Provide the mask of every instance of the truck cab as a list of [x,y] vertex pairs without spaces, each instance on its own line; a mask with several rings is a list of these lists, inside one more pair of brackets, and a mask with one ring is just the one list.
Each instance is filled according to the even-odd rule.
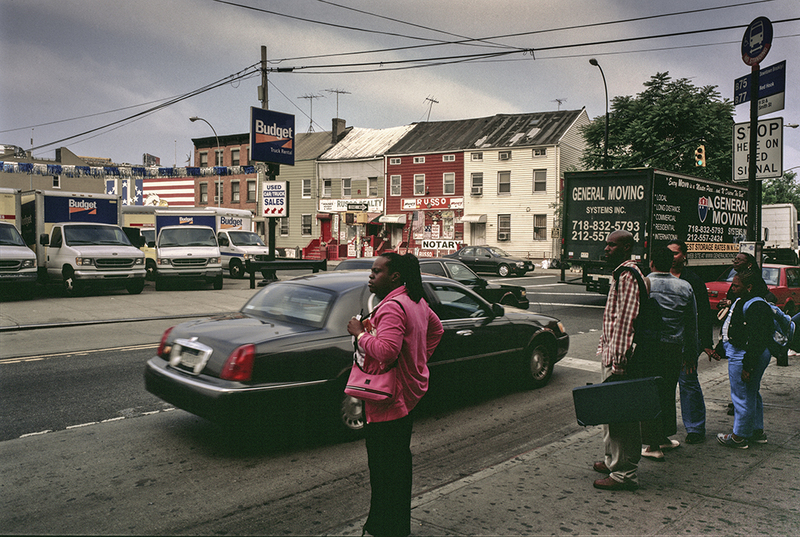
[[163,290],[168,281],[189,280],[204,280],[212,284],[215,291],[223,288],[223,276],[220,252],[214,229],[208,226],[200,225],[175,225],[161,227],[155,244],[156,250],[156,263],[157,267],[155,275],[156,290]]
[[228,270],[232,278],[242,278],[245,273],[247,261],[268,261],[269,250],[260,236],[250,230],[220,230],[217,235],[222,261],[223,269]]
[[25,243],[16,227],[8,222],[0,222],[0,285],[17,284],[25,284],[32,285],[37,281],[37,266],[35,254]]

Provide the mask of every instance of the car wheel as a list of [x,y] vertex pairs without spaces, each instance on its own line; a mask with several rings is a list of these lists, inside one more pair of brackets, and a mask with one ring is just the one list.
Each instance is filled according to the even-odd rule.
[[501,277],[508,277],[510,274],[510,269],[509,265],[503,263],[498,266],[497,270],[497,274]]
[[532,388],[539,388],[545,386],[548,382],[553,371],[554,364],[550,350],[544,345],[534,343],[532,348],[528,351],[525,362],[526,370],[525,372],[528,383]]
[[155,281],[157,273],[157,267],[155,261],[151,259],[147,259],[145,265],[146,275],[146,279],[150,281]]
[[221,290],[223,287],[223,277],[224,276],[220,275],[214,279],[213,284],[213,289],[216,290]]
[[232,260],[230,263],[229,270],[231,277],[235,279],[241,279],[244,275],[244,268],[241,263],[242,262]]
[[506,305],[514,307],[519,307],[519,303],[516,297],[512,293],[508,293],[502,297],[499,303],[502,305]]
[[135,278],[126,284],[126,288],[129,294],[139,294],[143,291],[145,284],[144,278]]
[[64,269],[62,275],[62,279],[63,287],[64,291],[67,296],[77,296],[80,294],[82,283],[77,281],[74,275],[74,271],[70,266]]
[[356,398],[344,394],[343,391],[338,391],[337,399],[338,401],[338,430],[345,436],[351,438],[358,438],[363,432],[366,420],[364,412],[364,402]]

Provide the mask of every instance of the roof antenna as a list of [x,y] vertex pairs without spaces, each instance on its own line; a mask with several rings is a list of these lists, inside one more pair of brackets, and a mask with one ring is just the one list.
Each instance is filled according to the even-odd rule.
[[429,121],[430,117],[431,110],[434,103],[438,105],[439,101],[432,97],[426,97],[425,101],[430,101],[428,113],[426,121]]
[[313,125],[313,99],[320,98],[324,97],[324,95],[307,94],[302,96],[298,97],[298,99],[308,99],[310,104],[310,113],[309,117],[310,119],[310,123],[309,128],[307,132],[314,132]]
[[560,107],[562,103],[567,101],[567,99],[565,98],[557,98],[551,101],[552,102],[557,102],[558,104],[558,109],[560,112]]

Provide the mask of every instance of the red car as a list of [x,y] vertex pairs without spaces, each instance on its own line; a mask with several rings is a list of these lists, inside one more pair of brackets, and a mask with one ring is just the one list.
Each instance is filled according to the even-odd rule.
[[[764,264],[762,268],[762,276],[770,291],[776,297],[776,305],[786,313],[791,316],[795,315],[800,309],[800,267],[794,266],[771,264]],[[711,309],[716,312],[720,300],[726,299],[726,295],[735,273],[732,268],[718,280],[706,283]]]

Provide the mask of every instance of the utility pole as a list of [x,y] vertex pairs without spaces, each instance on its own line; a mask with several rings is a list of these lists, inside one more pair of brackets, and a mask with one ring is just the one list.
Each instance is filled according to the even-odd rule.
[[431,110],[434,103],[437,104],[440,102],[434,98],[430,97],[426,97],[425,101],[430,101],[428,113],[426,121],[429,121],[430,117]]
[[338,103],[339,98],[339,94],[351,94],[351,92],[340,89],[327,89],[324,91],[331,93],[335,93],[336,95],[336,118],[339,118]]
[[298,99],[305,99],[309,100],[310,106],[310,123],[308,132],[314,132],[313,125],[313,100],[317,98],[321,98],[325,96],[321,95],[307,94],[302,96],[298,97]]
[[[257,206],[259,215],[263,214],[263,202],[261,194],[263,190],[262,175],[263,173],[268,181],[276,181],[276,176],[279,172],[279,164],[268,164],[260,163],[257,169],[257,189],[258,201]],[[261,46],[261,64],[262,84],[259,89],[259,97],[261,101],[261,108],[267,111],[268,107],[267,46]],[[267,218],[267,229],[268,259],[271,261],[275,259],[276,222],[276,218]]]

